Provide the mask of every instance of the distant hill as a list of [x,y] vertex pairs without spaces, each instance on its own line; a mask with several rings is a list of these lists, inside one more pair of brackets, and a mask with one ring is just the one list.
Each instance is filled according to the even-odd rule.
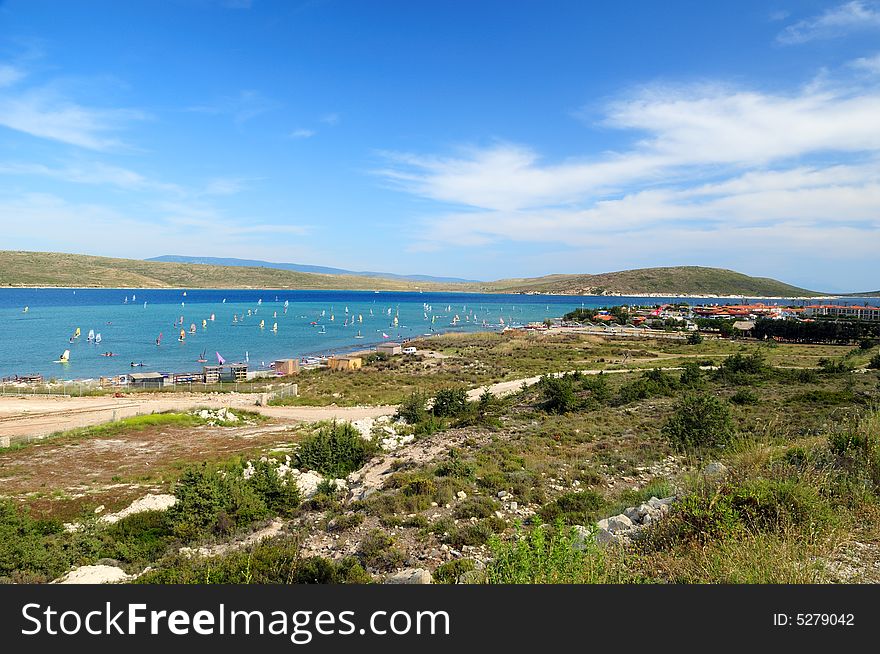
[[539,293],[603,295],[652,294],[659,295],[739,295],[755,297],[808,297],[820,295],[819,293],[790,285],[773,279],[753,277],[727,269],[693,266],[636,269],[598,274],[570,275],[552,275],[535,278],[501,280],[481,285],[482,290],[496,292],[535,292]]
[[675,267],[639,269],[591,275],[551,275],[537,278],[509,279],[492,282],[444,282],[402,278],[385,278],[354,274],[331,274],[299,271],[260,266],[226,266],[197,263],[136,260],[61,253],[0,251],[0,286],[122,287],[139,288],[216,288],[323,289],[480,292],[487,293],[545,293],[579,295],[705,295],[761,297],[812,297],[820,294],[772,279],[752,277],[729,270],[704,267]]
[[247,267],[262,267],[310,273],[340,275],[375,277],[386,279],[399,279],[411,281],[439,282],[443,283],[472,282],[477,280],[473,280],[451,277],[437,277],[425,275],[403,275],[391,273],[364,271],[354,271],[330,267],[291,263],[281,263],[233,258],[205,257],[198,257],[178,255],[163,255],[145,260],[149,261],[204,264],[222,266]]
[[60,253],[9,251],[0,251],[0,286],[126,287],[139,288],[269,288],[377,290],[395,290],[399,291],[448,289],[450,284],[443,285],[399,279],[387,279],[350,275],[333,275],[309,273],[261,267],[228,266],[135,260]]

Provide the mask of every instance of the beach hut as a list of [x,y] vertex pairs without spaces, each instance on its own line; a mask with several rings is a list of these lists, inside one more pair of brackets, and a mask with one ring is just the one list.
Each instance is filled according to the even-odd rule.
[[344,370],[348,371],[353,370],[358,370],[362,368],[363,362],[362,357],[340,356],[328,358],[328,366],[330,370]]
[[402,346],[400,343],[390,342],[386,342],[378,345],[376,349],[378,353],[385,354],[392,356],[402,354]]
[[281,359],[273,362],[272,366],[276,373],[285,376],[295,375],[299,373],[299,361],[296,359]]

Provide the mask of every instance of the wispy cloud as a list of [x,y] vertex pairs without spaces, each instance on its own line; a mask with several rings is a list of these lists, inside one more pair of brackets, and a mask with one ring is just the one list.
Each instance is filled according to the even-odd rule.
[[109,150],[122,148],[126,145],[117,135],[133,122],[149,118],[145,112],[133,109],[92,107],[79,103],[50,83],[41,85],[27,84],[27,72],[13,65],[1,65],[0,70],[0,125],[34,136],[94,150]]
[[854,32],[874,30],[880,29],[880,4],[867,0],[853,0],[829,9],[819,15],[802,20],[787,27],[777,36],[777,42],[787,45],[804,43],[812,40],[838,38]]
[[341,114],[337,112],[333,112],[331,113],[327,113],[320,117],[320,122],[324,123],[331,126],[335,126],[340,122],[341,118]]
[[73,163],[60,166],[52,166],[41,163],[0,162],[0,174],[38,176],[50,178],[71,183],[114,187],[125,190],[169,192],[182,195],[186,193],[183,188],[177,185],[152,179],[132,170],[99,162],[90,161]]
[[13,85],[25,76],[24,72],[19,68],[15,66],[7,64],[0,64],[0,88]]
[[[880,224],[880,130],[875,117],[880,114],[880,88],[872,80],[832,79],[785,94],[774,94],[719,84],[644,87],[606,105],[600,126],[633,135],[632,147],[616,152],[592,153],[560,161],[546,161],[538,151],[527,146],[503,142],[461,149],[451,155],[383,153],[388,165],[376,173],[393,186],[440,204],[413,231],[414,250],[489,245],[500,241],[559,244],[589,253],[591,265],[615,268],[666,249],[713,263],[730,257],[730,248],[761,252],[777,260],[804,257],[824,242],[835,252],[850,251],[852,257],[872,257]],[[783,240],[755,242],[756,238]]]
[[315,130],[304,128],[297,128],[290,133],[290,138],[297,139],[307,139],[313,137],[317,133]]
[[872,56],[859,58],[851,62],[850,66],[862,72],[874,75],[880,75],[880,53],[879,53]]

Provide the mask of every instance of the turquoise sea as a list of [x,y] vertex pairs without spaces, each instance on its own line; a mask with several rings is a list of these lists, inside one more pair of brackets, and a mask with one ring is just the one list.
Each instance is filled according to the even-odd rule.
[[[558,317],[578,307],[595,307],[621,303],[653,304],[677,299],[669,298],[420,293],[356,291],[85,289],[0,289],[0,377],[38,373],[49,379],[81,379],[117,375],[134,371],[191,372],[201,371],[200,354],[205,353],[210,363],[217,363],[217,352],[228,362],[248,361],[253,369],[279,358],[294,358],[367,348],[385,340],[403,340],[427,334],[454,331],[497,330],[512,325]],[[102,336],[99,345],[86,340],[90,330]],[[68,363],[54,363],[67,348],[71,351]],[[182,318],[186,339],[178,341]],[[69,342],[78,327],[82,335]],[[131,362],[144,363],[144,367],[131,368]],[[729,299],[699,301],[729,303]],[[161,346],[155,343],[161,332]],[[101,356],[108,351],[117,356]]]

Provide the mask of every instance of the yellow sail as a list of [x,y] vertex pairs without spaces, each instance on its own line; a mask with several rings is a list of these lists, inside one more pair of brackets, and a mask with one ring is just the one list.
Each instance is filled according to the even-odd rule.
[[264,320],[261,320],[260,323],[260,329],[264,329],[265,323],[264,325]]
[[79,327],[78,326],[75,330],[73,337],[74,338],[79,338],[80,334],[81,336],[81,331]]

